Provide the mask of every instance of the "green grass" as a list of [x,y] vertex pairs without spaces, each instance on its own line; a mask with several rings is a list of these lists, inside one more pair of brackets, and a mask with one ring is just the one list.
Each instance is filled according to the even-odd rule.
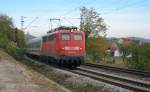
[[127,61],[125,60],[123,61],[122,57],[107,57],[109,56],[105,57],[105,61],[104,59],[100,61],[96,62],[94,62],[88,58],[86,60],[87,63],[92,63],[101,64],[113,66],[118,67],[127,67]]

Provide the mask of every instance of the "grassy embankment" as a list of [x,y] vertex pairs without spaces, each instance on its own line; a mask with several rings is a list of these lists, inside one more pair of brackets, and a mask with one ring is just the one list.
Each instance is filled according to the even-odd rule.
[[[50,66],[43,63],[30,61],[24,60],[17,60],[26,66],[30,69],[35,71],[43,75],[49,79],[61,85],[62,85],[66,88],[74,92],[113,92],[108,90],[110,89],[104,89],[104,86],[93,86],[92,84],[80,83],[75,81],[77,80],[72,81],[68,81],[73,77],[64,73],[59,73],[55,71],[52,67],[48,67]],[[11,56],[7,55],[6,57],[6,53],[2,52],[0,53],[0,57],[4,57],[2,58],[8,60],[13,60]]]
[[88,84],[84,83],[86,84],[82,83],[84,84],[77,82],[73,82],[77,80],[72,81],[68,81],[73,77],[64,73],[60,73],[56,72],[53,68],[49,67],[50,66],[39,62],[26,61],[22,61],[22,63],[23,63],[32,69],[33,69],[42,74],[51,80],[52,80],[61,85],[62,85],[70,90],[74,92],[113,92],[108,90],[110,89],[104,89],[104,86],[93,86],[92,84]]
[[[89,63],[100,64],[112,66],[116,67],[127,68],[127,64],[126,66],[127,61],[122,59],[121,57],[105,57],[105,60],[102,60],[98,62],[92,62],[91,60],[89,61],[90,60],[86,61],[85,62]],[[113,60],[114,60],[114,61],[113,62]]]

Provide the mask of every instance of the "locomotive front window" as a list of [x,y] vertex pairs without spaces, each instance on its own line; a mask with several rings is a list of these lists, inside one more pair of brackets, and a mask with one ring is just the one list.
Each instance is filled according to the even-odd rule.
[[80,34],[75,34],[74,36],[74,40],[82,40],[82,35]]
[[66,33],[62,34],[62,40],[70,40],[70,34]]

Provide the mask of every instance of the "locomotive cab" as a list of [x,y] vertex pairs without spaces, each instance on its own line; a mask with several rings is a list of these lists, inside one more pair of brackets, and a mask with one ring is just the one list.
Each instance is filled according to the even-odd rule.
[[78,31],[71,31],[71,32],[67,30],[64,30],[60,32],[59,36],[60,44],[59,42],[60,53],[59,51],[61,58],[60,62],[65,61],[66,63],[70,63],[77,66],[81,64],[82,62],[83,64],[85,52],[85,43],[84,32]]

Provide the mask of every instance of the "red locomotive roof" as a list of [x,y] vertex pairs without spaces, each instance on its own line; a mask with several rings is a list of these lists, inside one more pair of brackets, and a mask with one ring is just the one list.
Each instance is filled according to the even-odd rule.
[[71,26],[72,27],[60,26],[60,27],[53,29],[57,31],[58,30],[73,30],[71,29],[77,30],[77,27]]
[[51,31],[47,32],[48,33],[52,33],[56,31],[70,31],[68,32],[73,31],[79,31],[78,28],[73,26],[69,27],[63,26],[59,26],[61,27],[56,28]]
[[70,32],[77,33],[85,33],[83,32],[78,29],[76,28],[78,27],[69,27],[61,26],[57,28],[54,29],[54,30],[47,32],[49,33],[45,36],[58,33],[66,33]]

